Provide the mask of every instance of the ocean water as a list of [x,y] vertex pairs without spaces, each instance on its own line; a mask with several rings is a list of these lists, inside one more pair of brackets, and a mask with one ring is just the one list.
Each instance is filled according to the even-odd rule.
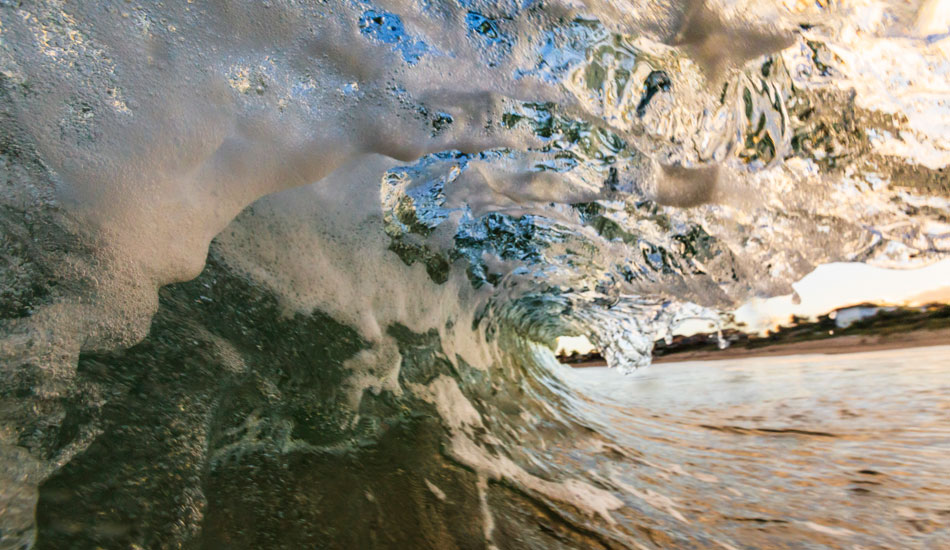
[[950,426],[947,422],[950,349],[946,346],[837,355],[810,355],[725,361],[662,364],[627,377],[604,368],[576,370],[562,367],[559,371],[568,386],[582,396],[585,418],[623,459],[606,459],[607,483],[619,489],[633,515],[617,514],[637,526],[648,525],[671,536],[666,547],[758,548],[941,548],[950,541],[947,521],[950,492],[945,473],[949,467]]
[[[790,284],[824,263],[846,261],[893,268],[931,266],[950,252],[950,5],[941,0],[912,1],[384,0],[94,2],[0,1],[0,549],[597,548],[938,548],[950,545],[948,348],[649,366],[653,343],[694,318],[731,328],[731,310],[752,298],[789,294]],[[553,342],[563,335],[587,335],[612,368],[572,370],[554,360]]]

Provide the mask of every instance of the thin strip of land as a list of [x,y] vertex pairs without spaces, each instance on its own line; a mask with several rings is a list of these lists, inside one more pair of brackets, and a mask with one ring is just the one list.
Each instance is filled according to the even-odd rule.
[[784,343],[755,348],[731,348],[713,351],[708,350],[685,352],[664,356],[654,359],[654,363],[662,363],[692,361],[706,361],[744,358],[815,354],[839,354],[946,345],[950,344],[950,328],[940,330],[929,330],[906,333],[878,335],[848,335],[820,340]]
[[[703,334],[686,337],[677,337],[670,345],[658,340],[654,353],[653,364],[693,361],[714,361],[761,357],[774,357],[811,354],[839,354],[922,347],[950,345],[950,305],[937,304],[918,308],[880,308],[868,305],[859,307],[869,311],[865,316],[842,326],[834,320],[847,311],[843,309],[814,321],[783,328],[767,337],[758,337],[732,330],[722,336],[730,345],[724,349],[718,349],[719,335]],[[590,355],[562,360],[574,368],[606,366],[606,361],[596,352]],[[850,308],[852,315],[858,308]]]
[[[950,328],[940,330],[930,330],[907,333],[870,336],[849,335],[821,340],[784,343],[755,348],[733,347],[720,350],[701,350],[676,353],[653,358],[653,363],[657,364],[696,361],[717,361],[761,357],[773,357],[814,354],[840,354],[935,346],[950,345]],[[573,368],[600,367],[607,366],[604,359],[593,359],[589,361],[570,363]]]

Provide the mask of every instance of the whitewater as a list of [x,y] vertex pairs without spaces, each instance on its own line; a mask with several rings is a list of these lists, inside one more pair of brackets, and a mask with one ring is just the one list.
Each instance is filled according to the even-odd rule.
[[[924,268],[950,256],[950,4],[941,0],[679,0],[411,0],[113,1],[0,1],[0,549],[175,548],[726,548],[937,548],[949,545],[950,367],[947,347],[852,355],[649,366],[653,344],[695,318],[730,328],[733,310],[752,299],[791,294],[791,285],[824,263],[853,262],[893,269]],[[613,368],[574,371],[556,362],[553,349],[559,336],[586,336]]]

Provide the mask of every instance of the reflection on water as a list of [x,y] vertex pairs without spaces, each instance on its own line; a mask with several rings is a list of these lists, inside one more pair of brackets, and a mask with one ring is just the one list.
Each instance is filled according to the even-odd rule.
[[618,513],[634,524],[647,524],[670,535],[674,547],[772,548],[950,548],[950,346],[845,355],[816,355],[714,362],[689,362],[660,365],[626,376],[604,368],[576,369],[562,367],[558,373],[584,398],[584,415],[596,423],[600,434],[617,445],[608,464],[602,464],[608,483],[620,490],[627,507]]

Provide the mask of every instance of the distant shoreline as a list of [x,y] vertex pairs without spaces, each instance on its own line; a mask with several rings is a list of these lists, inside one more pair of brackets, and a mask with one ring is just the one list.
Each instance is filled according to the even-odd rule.
[[[947,328],[872,335],[846,335],[816,340],[780,343],[749,348],[737,345],[724,349],[687,351],[668,354],[654,358],[653,363],[658,364],[694,361],[717,361],[761,357],[774,357],[811,354],[824,354],[828,355],[910,348],[950,345],[950,327]],[[606,366],[606,362],[601,359],[583,362],[564,364],[576,368],[599,367]]]

